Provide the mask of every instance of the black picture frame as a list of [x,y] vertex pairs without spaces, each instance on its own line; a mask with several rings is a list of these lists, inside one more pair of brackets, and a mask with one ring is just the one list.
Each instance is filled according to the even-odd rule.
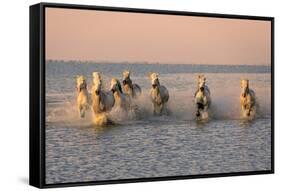
[[[223,177],[232,176],[252,175],[265,174],[270,174],[274,173],[274,17],[251,16],[247,15],[232,15],[228,14],[204,13],[163,10],[143,9],[112,7],[67,4],[47,3],[40,3],[31,6],[29,11],[30,15],[30,76],[30,125],[29,134],[30,138],[29,143],[29,159],[29,184],[36,187],[41,188],[63,187],[70,186],[96,185],[103,184],[128,183],[136,182],[159,181],[198,178]],[[198,17],[209,17],[220,18],[239,19],[256,20],[271,21],[271,170],[228,173],[193,175],[180,176],[131,179],[110,180],[102,181],[78,182],[70,183],[46,184],[45,179],[45,8],[54,8],[76,9],[85,10],[98,10],[124,12],[161,14],[168,15],[197,16]]]

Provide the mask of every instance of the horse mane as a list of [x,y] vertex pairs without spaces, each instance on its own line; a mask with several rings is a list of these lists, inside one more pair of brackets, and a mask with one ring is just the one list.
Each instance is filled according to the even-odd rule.
[[123,93],[121,84],[119,80],[115,80],[117,81],[117,85],[120,92]]
[[80,92],[81,92],[82,88],[83,89],[87,90],[87,84],[86,83],[82,83],[82,84],[79,85],[81,86],[77,86],[77,91]]
[[133,85],[131,78],[130,80],[130,76],[126,78],[126,80],[129,86],[132,88],[132,84]]

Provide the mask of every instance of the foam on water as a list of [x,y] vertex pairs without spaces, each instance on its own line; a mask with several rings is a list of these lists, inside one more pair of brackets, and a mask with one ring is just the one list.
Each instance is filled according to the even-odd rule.
[[[225,87],[216,87],[212,84],[210,85],[212,102],[209,113],[210,118],[223,120],[228,119],[240,119],[240,104],[239,100],[240,90],[240,86],[232,86],[230,90]],[[72,124],[77,122],[79,125],[91,122],[93,115],[91,110],[88,110],[86,118],[81,120],[79,117],[76,107],[75,90],[74,92],[47,95],[49,99],[46,100],[57,100],[48,102],[48,108],[47,121],[68,122]],[[170,97],[168,104],[168,108],[171,113],[169,117],[178,119],[179,120],[193,120],[195,117],[195,112],[196,110],[193,98],[194,93],[194,85],[191,86],[193,87],[180,90],[178,90],[174,87],[169,89]],[[149,88],[147,89],[143,89],[143,93],[140,98],[135,101],[138,106],[138,113],[136,114],[130,111],[129,116],[122,111],[114,109],[110,112],[110,116],[116,121],[128,120],[132,120],[136,118],[145,120],[149,117],[152,117],[152,105],[149,96]],[[269,90],[265,90],[262,88],[254,87],[257,95],[257,101],[259,105],[258,117],[261,118],[270,116],[271,112]],[[162,77],[163,85],[168,80],[171,84],[170,77],[166,78]],[[211,82],[211,77],[208,78]]]

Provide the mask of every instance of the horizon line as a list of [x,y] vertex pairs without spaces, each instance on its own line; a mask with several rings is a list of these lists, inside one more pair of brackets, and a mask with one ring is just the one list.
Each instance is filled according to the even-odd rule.
[[271,67],[271,63],[269,64],[230,64],[219,64],[195,63],[173,63],[157,62],[139,61],[133,61],[135,62],[129,61],[119,61],[113,62],[115,61],[97,60],[72,60],[54,59],[45,59],[46,62],[54,61],[55,62],[80,62],[81,64],[85,63],[104,64],[141,64],[148,65],[152,64],[157,65],[199,65],[218,66],[256,66]]

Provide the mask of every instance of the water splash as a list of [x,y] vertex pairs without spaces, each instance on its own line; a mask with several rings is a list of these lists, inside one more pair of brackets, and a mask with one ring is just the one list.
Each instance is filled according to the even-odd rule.
[[[212,103],[209,112],[210,119],[223,120],[236,119],[240,119],[240,114],[239,91],[225,92],[222,94],[217,90],[213,89],[211,97],[212,97]],[[48,104],[47,121],[52,122],[61,122],[68,123],[72,125],[76,124],[80,126],[92,124],[94,116],[95,117],[91,110],[87,110],[85,118],[82,119],[80,118],[77,110],[74,96],[73,96],[66,101],[62,104]],[[108,115],[109,119],[116,123],[123,123],[128,121],[141,120],[150,120],[154,117],[152,111],[152,104],[147,89],[134,103],[137,107],[127,112],[119,108],[113,108],[111,112]],[[169,118],[172,120],[194,120],[196,110],[191,91],[171,91],[170,94],[170,99],[168,103],[168,107],[170,115],[168,116],[164,116],[164,118]],[[261,118],[270,116],[270,105],[263,104],[259,104],[258,117]],[[260,97],[263,99],[265,97]]]

